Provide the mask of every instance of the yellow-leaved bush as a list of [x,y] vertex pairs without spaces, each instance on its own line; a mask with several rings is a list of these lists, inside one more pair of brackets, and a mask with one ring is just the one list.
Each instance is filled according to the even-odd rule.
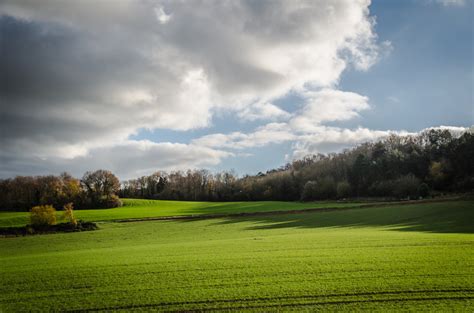
[[31,209],[30,214],[30,221],[31,225],[36,226],[45,226],[52,225],[56,224],[56,211],[54,207],[50,205],[42,205],[40,206],[36,206]]
[[73,207],[73,203],[68,203],[62,208],[64,209],[63,218],[65,220],[75,226],[77,226],[77,221],[75,217],[74,216]]

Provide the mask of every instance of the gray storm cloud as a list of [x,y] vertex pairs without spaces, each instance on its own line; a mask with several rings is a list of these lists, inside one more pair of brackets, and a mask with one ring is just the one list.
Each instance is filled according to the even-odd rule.
[[[58,169],[50,164],[63,164],[65,169],[78,167],[74,165],[86,158],[95,166],[118,167],[120,156],[114,156],[112,165],[90,160],[103,160],[102,154],[114,154],[118,148],[128,146],[132,155],[139,145],[128,138],[141,129],[169,129],[185,131],[209,126],[216,112],[234,112],[241,120],[295,119],[294,114],[277,107],[272,102],[292,91],[306,94],[306,88],[335,88],[342,72],[350,65],[366,71],[377,59],[380,47],[373,29],[373,20],[369,13],[369,1],[339,0],[314,1],[77,1],[3,1],[0,5],[0,23],[2,46],[0,62],[1,82],[0,116],[2,177],[27,168],[32,173]],[[211,165],[230,155],[218,149],[206,148],[210,162],[182,162],[176,156],[175,168]],[[173,167],[160,158],[162,145],[146,151],[153,162],[145,168]],[[187,145],[167,147],[166,153],[187,153],[199,159],[196,146],[191,143]],[[131,175],[141,169],[135,168],[123,175]]]

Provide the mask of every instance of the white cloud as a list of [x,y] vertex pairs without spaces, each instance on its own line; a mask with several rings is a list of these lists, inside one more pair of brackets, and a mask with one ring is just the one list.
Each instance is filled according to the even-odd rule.
[[432,127],[423,129],[421,132],[427,131],[435,129],[444,130],[448,130],[451,134],[455,136],[459,136],[463,133],[467,131],[471,131],[473,130],[473,126],[469,127],[471,128],[466,127],[448,126],[441,125],[443,126]]
[[[294,140],[295,130],[310,132],[324,122],[350,119],[369,106],[364,97],[335,90],[342,72],[349,66],[365,71],[380,57],[385,45],[379,45],[373,27],[375,22],[369,11],[370,0],[272,1],[133,1],[123,0],[114,2],[85,0],[77,2],[3,0],[0,4],[0,13],[11,18],[1,18],[4,46],[0,67],[9,80],[8,90],[0,86],[2,101],[0,105],[1,156],[8,162],[20,156],[31,156],[33,162],[63,159],[75,160],[95,154],[96,149],[120,147],[138,130],[163,128],[183,131],[210,126],[215,113],[225,112],[247,121],[286,121],[283,130],[270,123],[251,134],[234,133],[229,141],[241,148]],[[299,112],[288,112],[274,105],[275,100],[290,92],[302,93],[309,103]],[[186,162],[175,159],[177,168]],[[136,150],[139,146],[128,144],[129,149]],[[217,141],[213,134],[207,141]]]
[[354,129],[347,129],[338,127],[318,126],[312,127],[310,132],[303,133],[291,128],[287,123],[272,123],[258,128],[253,132],[247,134],[239,132],[235,132],[227,134],[215,134],[204,136],[191,142],[195,145],[219,149],[235,149],[239,150],[266,146],[272,144],[277,144],[285,142],[293,142],[293,157],[301,157],[305,155],[319,152],[323,153],[341,150],[342,147],[350,147],[362,142],[373,141],[383,138],[393,133],[401,135],[405,135],[410,134],[404,131],[389,131],[373,130],[361,127]]
[[435,1],[445,6],[464,6],[465,4],[465,0],[437,0]]
[[312,132],[318,129],[321,124],[325,122],[340,121],[344,121],[352,119],[359,116],[358,112],[369,109],[368,98],[352,92],[347,92],[331,89],[325,89],[318,91],[307,91],[303,93],[307,104],[290,120],[289,124],[293,130],[304,132]]
[[192,141],[193,144],[201,146],[216,148],[239,149],[243,149],[255,147],[259,147],[275,143],[280,143],[293,140],[297,137],[291,132],[286,123],[271,123],[257,128],[254,132],[247,134],[240,132],[233,132],[229,134],[222,134],[222,133],[207,135]]
[[271,103],[255,103],[249,105],[245,107],[239,112],[238,111],[238,116],[243,120],[255,121],[256,120],[273,120],[288,119],[291,115],[291,114],[275,105]]
[[352,147],[360,143],[379,140],[392,134],[405,135],[409,133],[402,131],[387,131],[373,130],[361,127],[354,129],[347,129],[336,127],[330,127],[322,126],[311,134],[299,136],[298,140],[293,145],[293,158],[301,158],[309,154],[333,152],[342,150],[344,148]]
[[122,177],[133,177],[139,173],[150,173],[157,169],[166,170],[171,170],[208,167],[219,164],[222,159],[232,156],[232,153],[199,146],[166,142],[156,143],[145,140],[139,141],[129,141],[107,148],[96,148],[90,151],[88,155],[79,159],[77,163],[87,164],[87,167],[99,168],[104,164],[108,164],[110,169]]
[[[294,159],[301,158],[310,154],[334,152],[340,151],[345,148],[349,148],[361,143],[376,141],[387,137],[393,134],[401,136],[414,135],[433,129],[449,130],[453,135],[458,136],[469,129],[464,127],[441,126],[423,129],[418,132],[409,132],[402,130],[376,130],[360,127],[353,129],[320,125],[311,127],[308,131],[301,132],[299,128],[293,128],[287,123],[272,123],[259,127],[254,131],[246,134],[240,132],[236,132],[228,134],[213,134],[202,137],[193,141],[193,144],[212,148],[223,149],[235,149],[240,150],[287,142],[292,142],[291,158]],[[290,160],[290,154],[285,155],[286,160]]]
[[265,146],[265,145],[292,141],[298,142],[298,146],[316,143],[329,142],[350,144],[359,142],[364,139],[369,140],[379,137],[389,132],[372,131],[360,128],[355,131],[323,126],[324,122],[344,121],[359,117],[358,112],[369,108],[368,98],[355,93],[329,89],[324,89],[317,91],[305,91],[300,94],[304,97],[305,105],[294,113],[285,115],[287,122],[271,123],[258,127],[255,131],[248,134],[237,132],[226,134],[221,133],[209,135],[193,140],[193,144],[216,148],[242,149]]
[[385,98],[387,99],[387,100],[392,103],[398,104],[400,103],[400,99],[398,97],[394,96],[389,96]]
[[156,143],[145,140],[128,140],[112,146],[90,148],[87,154],[67,159],[59,157],[52,157],[45,159],[27,156],[21,156],[0,165],[0,171],[7,174],[14,175],[28,174],[32,171],[41,174],[59,173],[66,170],[79,177],[86,171],[101,168],[111,170],[122,179],[134,178],[140,175],[149,174],[157,170],[183,170],[191,168],[202,168],[216,165],[226,158],[234,156],[234,153],[193,145],[164,142]]
[[172,16],[165,13],[163,7],[157,7],[153,9],[155,10],[156,17],[160,24],[165,24],[169,22]]

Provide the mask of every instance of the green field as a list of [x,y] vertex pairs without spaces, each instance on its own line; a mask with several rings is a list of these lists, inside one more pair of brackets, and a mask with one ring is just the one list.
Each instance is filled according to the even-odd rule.
[[[321,202],[291,202],[269,201],[243,202],[207,202],[175,201],[153,200],[131,199],[122,199],[124,205],[120,208],[108,209],[86,210],[75,210],[75,216],[80,219],[97,222],[98,221],[107,221],[125,219],[134,219],[156,217],[192,215],[217,214],[231,214],[247,212],[257,212],[282,211],[312,208],[323,208],[330,207],[332,208],[357,206],[361,204],[355,203]],[[25,226],[29,221],[29,212],[0,212],[0,227],[19,226]],[[58,219],[62,213],[58,212]]]
[[[0,238],[0,312],[32,311],[119,310],[126,312],[133,310],[184,311],[197,310],[302,311],[328,310],[396,311],[404,310],[423,311],[474,311],[474,201],[451,202],[367,208],[353,210],[298,214],[193,220],[155,221],[122,223],[104,222],[97,231],[8,238]],[[166,209],[174,215],[207,211],[182,202],[183,209],[170,206]],[[128,208],[123,207],[114,216],[126,217]],[[111,216],[114,209],[105,211],[103,216]],[[142,214],[150,210],[144,201]],[[216,208],[225,208],[227,204],[216,204]]]

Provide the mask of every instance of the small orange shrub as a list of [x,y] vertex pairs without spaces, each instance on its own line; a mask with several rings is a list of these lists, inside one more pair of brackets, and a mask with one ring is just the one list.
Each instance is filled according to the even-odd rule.
[[63,210],[64,208],[63,219],[72,224],[75,226],[77,226],[77,221],[75,217],[74,216],[73,207],[73,203],[69,203],[65,205],[64,204]]
[[56,211],[54,207],[50,205],[43,205],[41,206],[36,206],[31,209],[30,214],[30,221],[31,225],[38,226],[43,226],[52,225],[56,224]]

